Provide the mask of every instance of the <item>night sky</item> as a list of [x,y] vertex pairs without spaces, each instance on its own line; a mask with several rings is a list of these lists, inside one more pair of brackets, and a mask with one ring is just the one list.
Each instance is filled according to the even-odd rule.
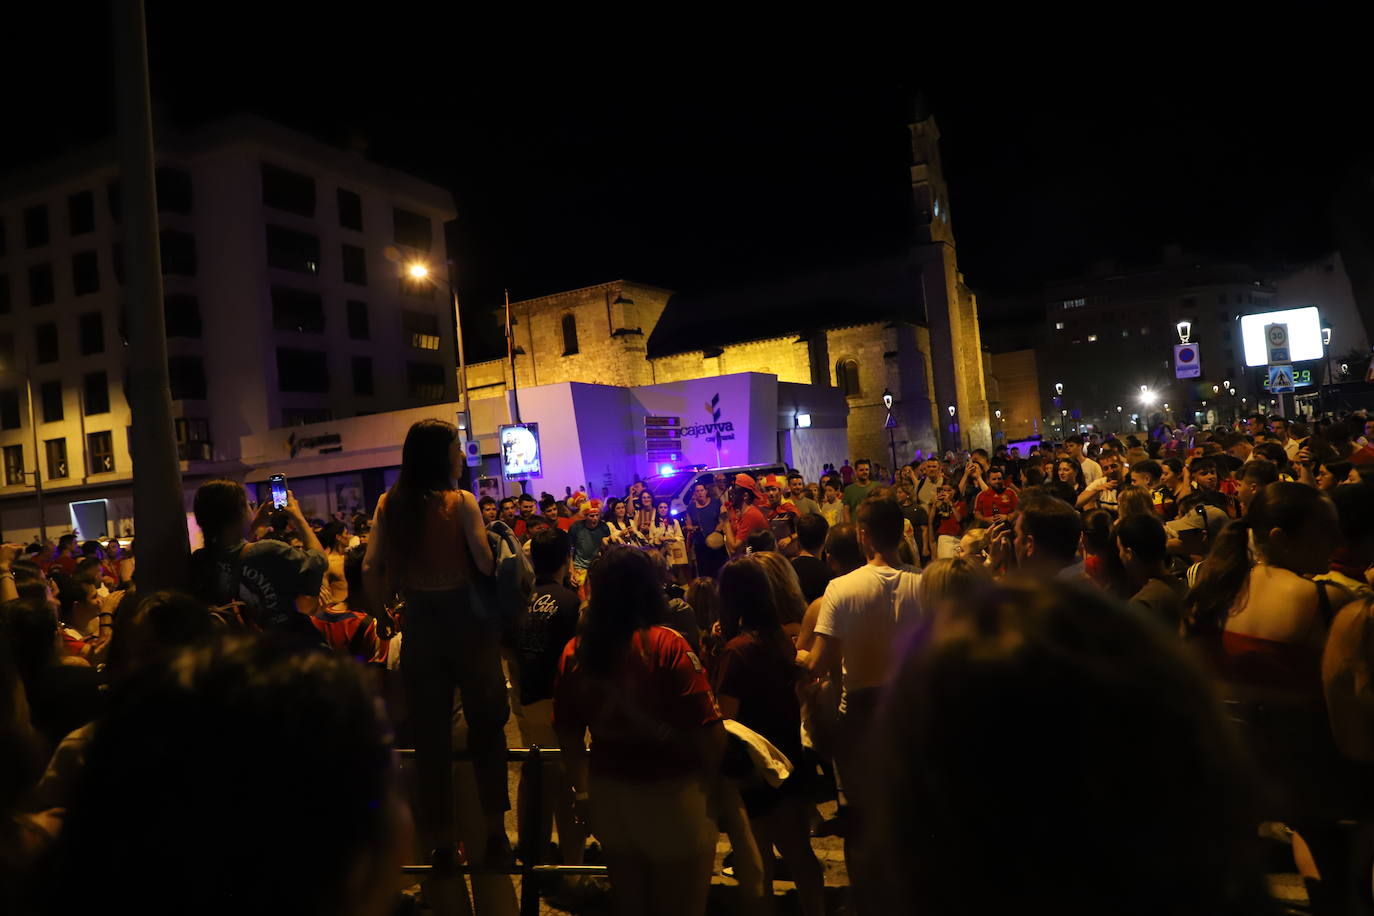
[[[285,4],[235,7],[235,22],[204,21],[205,5],[154,2],[148,11],[153,94],[181,126],[247,109],[341,145],[365,143],[369,158],[422,176],[453,191],[461,218],[449,234],[467,312],[499,303],[503,287],[518,299],[623,277],[678,290],[701,290],[900,251],[910,242],[907,123],[916,91],[924,91],[941,128],[960,263],[970,284],[986,297],[1029,291],[1104,257],[1145,264],[1171,241],[1203,254],[1275,265],[1314,256],[1333,247],[1325,210],[1338,181],[1367,154],[1369,107],[1352,56],[1303,40],[1295,25],[1274,30],[1284,47],[1237,34],[1192,35],[1187,45],[1058,49],[1029,44],[1004,51],[984,43],[948,60],[932,60],[905,42],[838,55],[800,46],[794,55],[762,53],[751,43],[666,52],[655,42],[589,31],[557,43],[446,17],[388,25],[379,7],[367,18],[334,22],[283,12]],[[34,38],[6,60],[10,127],[0,169],[38,159],[113,129],[108,38],[98,15],[79,30],[39,9],[14,31]]]

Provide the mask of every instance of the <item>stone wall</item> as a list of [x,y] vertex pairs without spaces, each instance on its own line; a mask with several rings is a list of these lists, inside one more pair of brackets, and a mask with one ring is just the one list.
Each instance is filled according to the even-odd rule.
[[726,346],[718,357],[707,358],[701,351],[659,357],[651,362],[654,383],[659,383],[728,374],[751,372],[774,374],[782,382],[811,383],[810,348],[806,341],[799,341],[795,334],[787,336]]
[[[571,381],[627,387],[652,383],[652,373],[647,360],[646,340],[660,317],[670,294],[666,291],[638,284],[619,281],[511,304],[516,345],[525,352],[516,358],[517,380],[522,388]],[[571,339],[564,334],[564,318],[570,316],[575,320],[575,350],[570,351]]]
[[996,384],[998,400],[992,406],[1002,411],[1002,421],[993,420],[995,431],[1004,433],[1007,440],[1023,439],[1041,431],[1040,392],[1036,352],[1028,349],[990,355],[990,372]]

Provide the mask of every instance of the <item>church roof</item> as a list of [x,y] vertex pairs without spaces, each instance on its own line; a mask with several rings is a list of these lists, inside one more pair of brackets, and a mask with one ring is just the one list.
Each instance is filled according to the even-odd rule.
[[650,359],[793,334],[804,335],[819,330],[890,321],[925,324],[925,312],[919,267],[908,254],[891,258],[826,269],[746,286],[706,292],[674,293],[650,336],[647,349]]

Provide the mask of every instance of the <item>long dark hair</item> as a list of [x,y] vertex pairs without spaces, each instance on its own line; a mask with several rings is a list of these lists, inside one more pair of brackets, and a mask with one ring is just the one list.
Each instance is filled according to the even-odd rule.
[[783,629],[783,612],[764,561],[760,555],[746,555],[730,561],[720,572],[720,588],[722,630],[738,627],[739,631],[753,631],[768,645],[781,649],[791,641]]
[[632,547],[612,546],[594,562],[588,572],[589,599],[581,619],[575,655],[578,666],[594,676],[608,676],[635,631],[647,631],[667,617],[667,603],[661,583],[661,575],[646,552]]
[[1258,551],[1264,553],[1272,529],[1279,528],[1288,533],[1296,533],[1325,499],[1319,491],[1302,484],[1281,481],[1267,485],[1253,499],[1245,516],[1228,524],[1215,541],[1202,568],[1198,581],[1185,600],[1187,626],[1191,633],[1218,633],[1223,630],[1232,608],[1242,596],[1252,567],[1249,551],[1251,533]]
[[[387,542],[390,546],[387,559],[399,568],[414,551],[424,526],[424,520],[429,500],[453,489],[450,450],[459,432],[454,425],[442,420],[430,418],[419,421],[411,426],[404,441],[400,473],[387,495]],[[466,487],[466,470],[459,487]]]

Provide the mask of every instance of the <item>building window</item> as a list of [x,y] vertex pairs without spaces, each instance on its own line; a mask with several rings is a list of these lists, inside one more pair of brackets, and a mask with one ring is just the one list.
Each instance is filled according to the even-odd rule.
[[94,201],[93,192],[87,190],[69,196],[68,200],[69,220],[69,233],[73,236],[94,232]]
[[320,260],[320,245],[317,237],[304,233],[269,224],[266,228],[267,254],[270,267],[312,275],[318,275]]
[[273,326],[276,330],[309,333],[323,333],[325,328],[325,316],[322,298],[318,293],[281,286],[274,285],[271,290],[273,313]]
[[59,357],[58,332],[56,322],[46,322],[34,326],[35,338],[36,360],[39,363],[49,363],[57,361]]
[[315,208],[315,182],[310,176],[295,172],[263,162],[261,166],[263,193],[262,199],[264,204],[272,208],[308,217],[313,217]]
[[1229,329],[1223,332],[1223,338],[1225,342],[1232,342],[1232,331]]
[[49,479],[66,479],[70,476],[67,457],[66,438],[59,438],[45,441],[45,446],[47,461],[47,475]]
[[1218,294],[1218,304],[1223,305],[1227,304],[1227,297],[1225,292]]
[[104,316],[98,312],[87,312],[77,319],[77,329],[81,339],[81,356],[89,356],[93,353],[104,353]]
[[89,433],[87,439],[89,459],[91,463],[91,474],[105,473],[115,472],[115,460],[112,435],[109,431]]
[[197,262],[196,241],[194,235],[186,232],[171,229],[160,232],[160,244],[162,267],[162,274],[168,275],[192,277],[196,276]]
[[330,386],[327,355],[324,351],[293,348],[277,348],[278,389],[285,392],[328,393]]
[[363,286],[367,286],[367,276],[365,250],[357,246],[342,244],[343,280],[348,283]]
[[208,420],[200,418],[177,418],[175,422],[175,430],[178,444],[179,460],[184,461],[196,460],[207,461],[212,459]]
[[403,326],[403,336],[412,348],[427,350],[438,350],[440,346],[439,320],[435,314],[408,310],[404,310],[402,314]]
[[76,296],[91,294],[99,291],[99,272],[97,254],[95,250],[76,253],[72,256],[73,290]]
[[54,277],[51,264],[45,263],[30,266],[28,273],[29,283],[30,305],[36,307],[47,305],[55,301],[55,292]]
[[197,296],[190,294],[172,294],[164,296],[164,315],[165,331],[168,338],[188,338],[197,339],[202,336],[202,325]]
[[5,480],[7,486],[20,486],[25,485],[26,481],[24,466],[23,449],[22,444],[4,447]]
[[412,398],[428,400],[441,400],[444,395],[444,369],[439,363],[418,362],[407,362],[408,391]]
[[340,187],[337,191],[337,199],[340,227],[359,231],[363,230],[361,199],[357,193],[344,189]]
[[156,194],[158,211],[164,213],[190,214],[193,207],[193,195],[191,174],[187,171],[179,168],[163,166],[156,169]]
[[1218,312],[1218,320],[1221,322],[1227,322],[1229,319],[1229,312],[1224,310]]
[[570,313],[563,316],[561,324],[564,347],[563,356],[573,355],[579,353],[576,318],[574,314]]
[[124,256],[122,243],[117,242],[112,244],[111,249],[111,259],[112,271],[118,284],[122,285],[125,281],[124,262]]
[[107,203],[111,218],[112,223],[119,224],[122,219],[122,188],[120,183],[117,178],[107,186]]
[[0,332],[0,368],[7,367],[11,367],[15,365],[15,338],[13,333],[9,332]]
[[9,278],[8,274],[0,274],[0,314],[10,314],[12,307]]
[[207,384],[203,360],[197,356],[173,356],[168,359],[168,368],[171,396],[173,400],[204,400],[207,395]]
[[364,301],[348,300],[346,304],[348,332],[350,339],[361,340],[366,340],[370,338],[370,331],[367,305]]
[[1061,321],[1057,321],[1055,324],[1055,330],[1063,330],[1065,327],[1065,322]]
[[401,208],[393,208],[393,238],[397,244],[428,252],[432,244],[432,225],[429,218]]
[[106,372],[100,371],[85,374],[83,380],[83,410],[85,415],[90,416],[108,413],[110,408],[108,382]]
[[40,384],[40,399],[44,423],[61,422],[64,418],[63,392],[60,381],[47,381]]
[[1094,334],[1089,334],[1087,337],[1088,342],[1096,342],[1098,339],[1098,335]]
[[1245,294],[1238,292],[1234,294],[1234,300],[1235,304],[1239,305],[1244,304],[1245,298]]
[[846,397],[858,397],[861,393],[858,361],[851,358],[842,360],[836,365],[836,380],[838,386]]
[[1181,305],[1182,309],[1190,310],[1196,308],[1196,299],[1193,297],[1182,298]]
[[1142,326],[1139,332],[1141,336],[1148,336],[1150,333],[1150,328],[1147,326]]
[[399,277],[398,286],[400,294],[416,298],[430,299],[434,298],[435,285],[429,278],[416,278],[405,272]]
[[333,419],[332,411],[327,408],[287,408],[282,411],[283,426],[290,427],[314,424],[329,421]]
[[46,205],[39,205],[25,209],[23,215],[25,230],[26,247],[30,249],[45,246],[50,242],[48,213]]
[[374,394],[373,366],[372,359],[366,356],[353,356],[352,362],[353,390],[355,395],[370,396]]
[[1121,331],[1121,336],[1124,338],[1129,337],[1129,330],[1123,328]]
[[19,429],[21,427],[19,394],[17,389],[0,389],[0,429],[7,430]]

